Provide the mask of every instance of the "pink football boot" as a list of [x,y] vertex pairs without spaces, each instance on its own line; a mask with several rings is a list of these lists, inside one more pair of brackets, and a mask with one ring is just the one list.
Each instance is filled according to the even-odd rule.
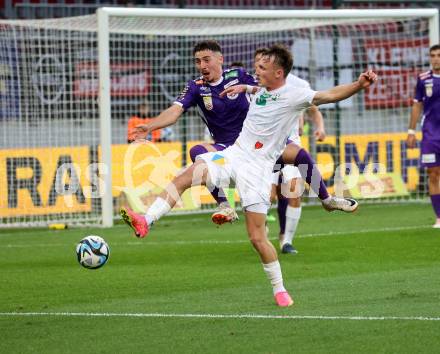
[[132,228],[135,233],[136,237],[140,238],[144,238],[148,234],[149,230],[148,224],[143,216],[136,213],[134,211],[127,207],[121,207],[120,212],[122,218],[126,224]]
[[276,304],[280,307],[288,307],[294,304],[294,302],[290,296],[287,291],[281,291],[275,294],[275,298]]

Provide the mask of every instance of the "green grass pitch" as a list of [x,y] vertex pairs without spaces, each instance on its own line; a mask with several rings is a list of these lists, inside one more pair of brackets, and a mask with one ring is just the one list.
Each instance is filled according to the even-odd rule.
[[[440,351],[440,230],[429,228],[434,220],[430,204],[363,204],[356,214],[328,213],[318,207],[305,207],[295,242],[299,255],[280,255],[285,284],[295,300],[295,305],[286,309],[276,308],[270,286],[257,256],[247,239],[243,220],[218,228],[211,224],[208,214],[167,217],[160,221],[145,240],[136,239],[125,225],[118,225],[111,229],[73,229],[54,231],[44,229],[0,230],[0,353],[341,353],[432,353]],[[75,244],[87,234],[99,234],[110,244],[111,254],[108,264],[98,270],[83,269],[76,261]],[[271,238],[277,247],[277,223],[270,223]]]

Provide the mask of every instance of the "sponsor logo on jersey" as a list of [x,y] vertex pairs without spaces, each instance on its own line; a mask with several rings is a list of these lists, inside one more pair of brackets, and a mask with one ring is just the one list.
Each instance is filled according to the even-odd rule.
[[202,96],[204,105],[207,110],[211,110],[213,109],[213,105],[212,96],[210,95]]
[[430,78],[431,72],[432,71],[429,71],[419,74],[419,78],[422,80],[424,80],[428,78],[429,76]]
[[187,84],[181,92],[178,97],[177,100],[182,100],[185,96],[189,89],[189,85]]
[[229,82],[224,85],[224,89],[225,89],[231,86],[239,83],[239,80],[237,79],[235,79]]
[[262,142],[258,141],[256,142],[254,147],[256,148],[254,149],[260,149],[262,148],[264,144]]
[[256,98],[256,104],[260,106],[264,106],[266,105],[268,100],[276,101],[279,99],[280,95],[281,94],[272,95],[269,93],[268,92],[264,92],[263,94]]
[[225,79],[233,78],[238,77],[238,70],[232,70],[225,72]]

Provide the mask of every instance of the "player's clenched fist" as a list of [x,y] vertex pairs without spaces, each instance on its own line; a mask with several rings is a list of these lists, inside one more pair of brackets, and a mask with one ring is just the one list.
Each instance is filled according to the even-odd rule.
[[153,130],[150,128],[150,124],[143,124],[139,125],[134,128],[135,136],[135,141],[138,140],[144,140],[148,137],[149,133]]
[[368,87],[372,84],[376,82],[378,78],[377,75],[374,71],[370,70],[368,70],[360,75],[358,81],[362,88],[366,88]]

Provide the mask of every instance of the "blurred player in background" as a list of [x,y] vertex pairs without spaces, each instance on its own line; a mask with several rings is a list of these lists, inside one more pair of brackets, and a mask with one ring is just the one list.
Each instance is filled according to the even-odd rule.
[[[131,143],[135,141],[136,131],[136,126],[143,124],[148,124],[153,118],[149,116],[150,108],[149,103],[146,99],[145,101],[139,104],[137,114],[131,116],[128,122],[127,133],[127,143]],[[161,130],[157,130],[150,133],[147,139],[153,142],[159,142],[161,139]]]
[[[130,117],[130,118],[127,124],[127,143],[131,143],[135,141],[137,133],[136,127],[144,124],[148,124],[158,117],[150,117],[150,105],[148,100],[145,100],[139,104],[138,109],[138,113]],[[164,127],[166,128],[156,130],[149,133],[146,139],[153,142],[164,142],[173,140],[174,134],[172,128],[168,127]]]
[[[220,46],[215,40],[205,40],[196,44],[193,49],[195,64],[201,76],[194,80],[190,80],[172,106],[161,113],[155,121],[137,127],[137,139],[144,139],[151,132],[175,124],[181,115],[191,107],[197,106],[201,117],[209,130],[214,143],[203,143],[190,148],[190,158],[194,162],[197,156],[206,152],[221,151],[235,142],[242,128],[249,106],[249,96],[245,93],[220,97],[220,93],[229,86],[239,84],[256,85],[255,79],[242,68],[238,67],[231,69],[223,70],[223,57]],[[236,212],[229,204],[222,189],[215,188],[211,193],[220,208],[212,216],[212,220],[218,224],[234,221],[238,218]]]
[[423,116],[421,124],[422,128],[421,155],[421,163],[423,167],[427,167],[429,183],[429,192],[433,208],[436,215],[436,221],[433,226],[435,228],[440,228],[440,45],[435,45],[430,48],[429,54],[431,70],[423,73],[418,76],[415,92],[414,102],[412,108],[408,131],[407,146],[413,149],[416,145],[415,131],[418,120],[423,110]]
[[[196,162],[175,178],[149,208],[145,215],[138,215],[128,208],[121,208],[122,219],[134,230],[136,237],[145,237],[153,223],[169,212],[186,189],[199,184],[221,187],[229,186],[232,179],[240,195],[241,203],[244,211],[248,236],[253,246],[259,255],[265,271],[271,283],[276,304],[282,307],[292,306],[293,301],[285,288],[276,250],[268,239],[265,227],[266,216],[270,203],[270,194],[273,168],[278,157],[282,154],[284,162],[307,166],[307,171],[300,169],[304,179],[320,194],[324,208],[328,210],[341,210],[352,213],[359,206],[355,200],[330,197],[327,192],[320,173],[314,167],[314,162],[305,150],[291,143],[286,148],[286,142],[294,122],[305,108],[310,106],[343,100],[371,85],[376,79],[376,75],[370,71],[362,74],[356,82],[345,85],[341,85],[324,92],[318,92],[305,88],[297,88],[286,84],[286,78],[292,67],[292,58],[290,53],[283,45],[273,45],[258,63],[256,74],[261,88],[248,85],[234,85],[226,88],[220,95],[237,95],[244,92],[255,93],[241,131],[235,143],[222,151],[210,152],[198,156]],[[319,179],[319,185],[312,183],[312,179]]]
[[229,67],[231,69],[245,69],[245,64],[244,66],[243,62],[237,61],[235,61],[231,63]]
[[[297,250],[293,245],[293,240],[300,218],[302,209],[301,206],[301,196],[296,192],[302,189],[299,184],[302,184],[301,175],[297,167],[291,165],[287,165],[280,171],[274,172],[271,199],[273,201],[278,198],[277,209],[280,229],[279,236],[280,249],[282,253],[292,254],[296,254]],[[325,138],[325,133],[323,117],[317,106],[312,105],[305,111],[305,115],[314,123],[314,136],[317,141],[323,141]],[[295,125],[291,129],[291,134],[288,140],[301,147],[300,135],[302,135],[302,129],[304,121],[304,113],[298,119],[294,121]],[[285,82],[294,87],[310,89],[310,84],[306,81],[296,76],[289,72]],[[262,57],[268,48],[258,48],[254,54],[254,59],[255,65]],[[283,195],[283,191],[288,191],[288,195]]]

